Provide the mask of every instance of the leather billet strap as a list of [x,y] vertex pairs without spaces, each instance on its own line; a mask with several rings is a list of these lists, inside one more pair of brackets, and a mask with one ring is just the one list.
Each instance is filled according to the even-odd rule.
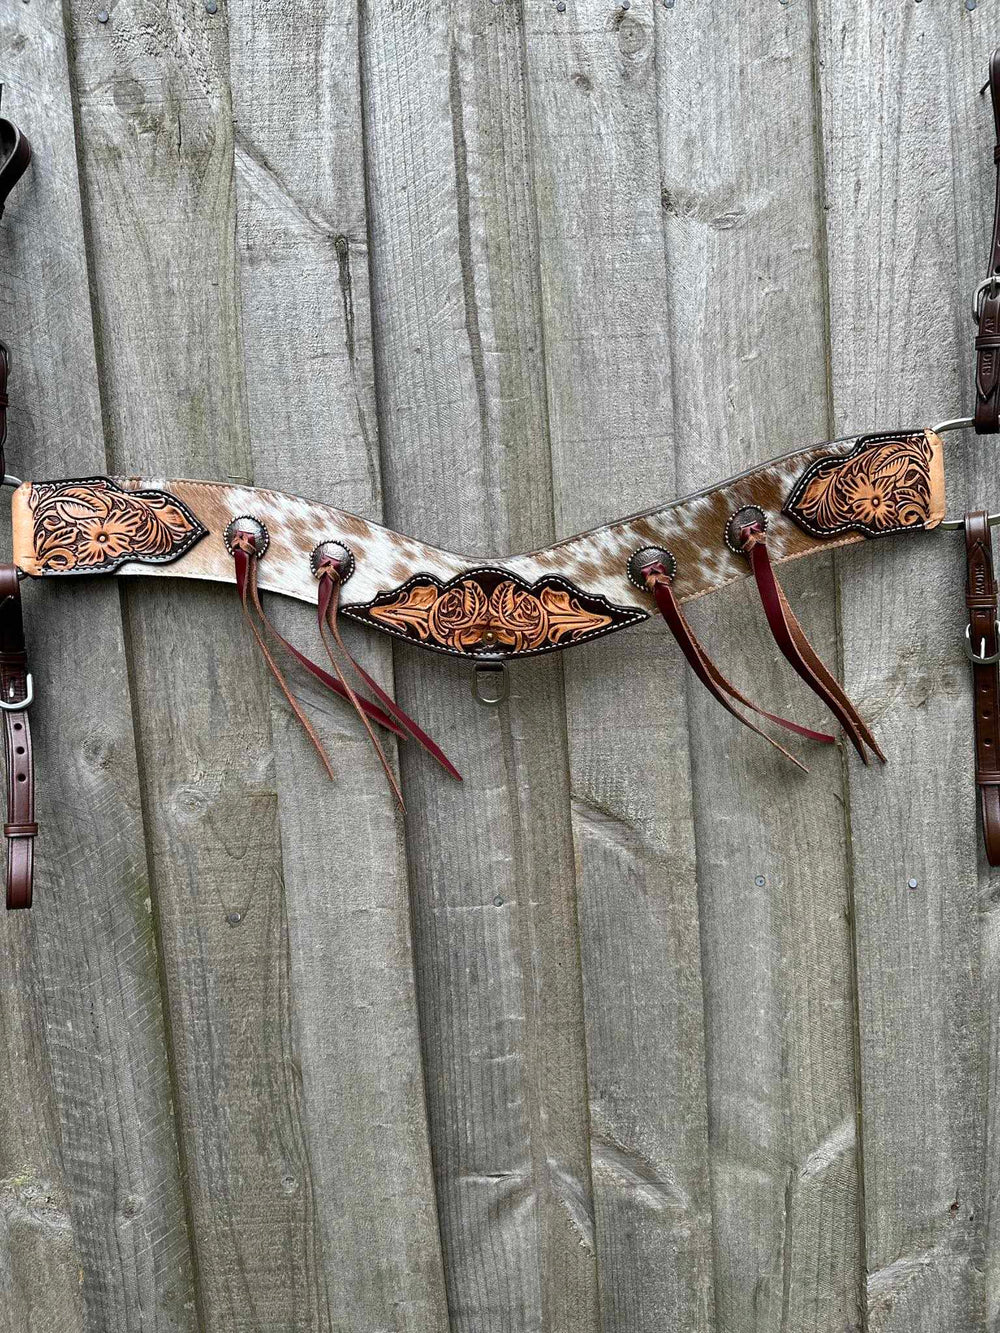
[[339,593],[338,614],[418,646],[466,659],[516,659],[586,643],[647,619],[657,608],[648,588],[629,579],[627,566],[634,552],[651,546],[669,549],[678,561],[672,593],[683,604],[748,577],[746,557],[726,546],[725,531],[734,511],[755,504],[767,515],[769,556],[775,564],[862,540],[933,529],[945,515],[942,440],[931,430],[912,430],[856,437],[801,449],[691,495],[524,554],[478,558],[451,552],[323,503],[259,488],[195,480],[96,477],[24,484],[13,493],[14,561],[25,574],[38,577],[120,573],[235,582],[234,565],[223,536],[238,516],[251,516],[266,528],[271,541],[259,571],[260,588],[316,604],[319,590],[310,555],[326,542],[344,546],[352,559]]
[[23,628],[19,579],[15,565],[0,565],[0,706],[3,712],[3,721],[7,798],[6,821],[3,830],[7,845],[6,903],[8,910],[31,907],[32,898],[34,839],[38,831],[34,815],[34,771],[28,711],[32,697],[32,682],[28,672]]
[[7,409],[9,404],[8,393],[8,382],[10,367],[10,355],[9,350],[5,343],[0,342],[0,480],[6,475],[5,447],[7,434]]
[[7,197],[27,168],[31,159],[31,148],[28,139],[10,120],[0,118],[0,217],[2,217]]
[[1000,48],[991,55],[989,67],[989,83],[994,119],[995,135],[994,160],[997,166],[995,206],[988,275],[977,291],[974,310],[978,323],[976,341],[976,405],[974,422],[977,434],[1000,433]]
[[967,570],[966,602],[970,614],[965,644],[972,666],[976,763],[975,778],[980,794],[983,834],[988,863],[992,866],[1000,865],[1000,667],[1000,634],[998,630],[998,591],[994,572],[992,538],[985,511],[976,511],[965,515]]

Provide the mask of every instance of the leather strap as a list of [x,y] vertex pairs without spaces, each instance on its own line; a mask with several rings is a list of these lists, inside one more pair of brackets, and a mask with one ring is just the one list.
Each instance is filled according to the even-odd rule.
[[864,762],[868,763],[867,747],[884,763],[885,757],[870,731],[839,683],[815,652],[793,612],[777,579],[768,552],[765,531],[759,523],[754,522],[742,528],[739,535],[742,548],[748,556],[768,623],[779,649],[798,674],[836,717]]
[[984,842],[988,861],[991,866],[1000,865],[1000,666],[1000,636],[997,632],[998,594],[994,570],[992,537],[985,510],[967,513],[964,520],[967,564],[966,604],[969,612],[967,650],[972,666],[976,763],[975,778],[979,790]]
[[0,482],[6,474],[5,446],[7,434],[7,409],[9,404],[8,391],[8,382],[10,367],[10,354],[7,345],[0,340]]
[[[343,641],[338,624],[339,599],[342,582],[341,576],[333,564],[325,563],[320,565],[317,610],[320,634],[332,665],[356,706],[360,708],[366,701],[351,690],[341,668],[334,645],[359,679],[375,696],[408,736],[424,749],[456,780],[463,781],[462,776],[441,749],[352,656]],[[401,804],[402,800],[394,775],[389,767],[376,737],[362,711],[361,716]]]
[[685,616],[673,591],[671,572],[663,564],[653,564],[643,569],[643,577],[667,625],[696,676],[717,701],[735,718],[765,740],[805,773],[809,771],[800,760],[735,708],[733,700],[764,718],[810,740],[822,743],[833,743],[835,738],[828,734],[812,730],[760,708],[727,680],[705,652]]
[[1000,47],[990,57],[988,86],[991,94],[995,131],[994,160],[997,166],[997,177],[994,218],[988,275],[977,294],[978,316],[978,330],[975,342],[976,354],[976,388],[975,431],[980,434],[1000,433]]
[[400,804],[404,808],[400,788],[371,725],[372,721],[403,739],[411,737],[424,746],[454,778],[461,780],[461,776],[440,750],[351,657],[343,643],[336,625],[336,588],[332,606],[330,592],[322,587],[333,583],[328,577],[321,581],[320,602],[321,634],[324,620],[328,620],[335,640],[355,670],[383,703],[384,707],[356,694],[345,677],[329,645],[328,649],[336,677],[320,667],[282,636],[268,619],[261,600],[257,577],[259,559],[252,534],[237,531],[232,534],[231,545],[238,594],[250,629],[270,670],[294,713],[314,746],[330,776],[334,777],[333,766],[318,734],[293,694],[267,642],[265,634],[329,689],[352,703],[363,721]]
[[7,796],[7,817],[3,832],[7,842],[6,906],[8,910],[30,908],[32,901],[34,839],[38,831],[34,816],[34,774],[30,729],[27,710],[31,695],[24,638],[19,579],[14,565],[0,565],[0,702],[3,706],[3,722]]
[[31,160],[31,149],[29,141],[11,121],[0,118],[0,217],[2,217],[7,198],[13,188],[24,173]]

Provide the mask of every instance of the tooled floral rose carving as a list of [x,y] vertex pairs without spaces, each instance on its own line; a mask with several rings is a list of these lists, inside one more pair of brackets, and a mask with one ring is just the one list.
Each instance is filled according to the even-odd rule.
[[94,478],[89,480],[34,484],[28,501],[32,516],[34,558],[40,573],[86,573],[112,569],[127,561],[163,563],[177,558],[207,532],[181,502],[164,491],[125,491],[109,478]]
[[[490,626],[490,604],[481,587],[470,579],[458,586],[438,595],[428,605],[423,637],[431,637],[456,649],[463,650],[479,643]],[[421,621],[413,620],[414,625],[420,631]]]
[[554,578],[541,580],[530,587],[521,580],[497,570],[481,570],[460,576],[444,586],[431,576],[417,577],[404,587],[379,598],[369,606],[344,606],[345,614],[371,621],[393,632],[453,652],[499,651],[513,654],[543,651],[571,643],[644,618],[644,613],[614,606],[603,598],[589,596]]
[[856,451],[846,456],[821,459],[811,465],[797,482],[786,503],[785,511],[813,536],[829,535],[852,529],[874,536],[898,530],[930,526],[938,517],[932,478],[936,461],[935,445],[923,434],[860,441]]

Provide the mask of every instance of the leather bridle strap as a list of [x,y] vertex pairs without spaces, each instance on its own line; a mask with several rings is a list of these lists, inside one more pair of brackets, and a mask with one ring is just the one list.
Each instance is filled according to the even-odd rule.
[[24,641],[19,579],[14,565],[0,565],[0,708],[3,712],[3,722],[7,796],[7,820],[3,829],[7,842],[6,906],[8,910],[31,907],[34,839],[38,830],[34,818],[34,774],[28,710],[33,694]]
[[976,761],[975,778],[980,794],[984,843],[989,865],[1000,865],[1000,669],[1000,633],[997,626],[998,596],[993,560],[992,537],[985,510],[966,514],[964,521],[966,541],[967,571],[966,603],[970,614],[966,634],[966,650],[972,664]]
[[976,405],[974,423],[977,434],[1000,433],[1000,48],[991,55],[989,67],[989,86],[993,109],[995,132],[994,160],[997,166],[997,177],[994,218],[988,275],[976,292],[974,314],[978,322],[978,333],[975,341],[976,355]]
[[31,149],[29,141],[11,121],[0,118],[0,217],[2,217],[7,197],[27,168],[31,159]]

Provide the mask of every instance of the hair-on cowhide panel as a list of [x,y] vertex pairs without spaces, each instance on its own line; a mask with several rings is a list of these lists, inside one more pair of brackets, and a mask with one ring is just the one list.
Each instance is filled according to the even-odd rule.
[[562,647],[635,623],[649,613],[653,602],[627,575],[628,558],[641,547],[665,546],[676,559],[675,593],[682,602],[702,596],[748,575],[747,561],[726,546],[725,528],[734,511],[752,503],[766,511],[771,559],[779,561],[893,532],[933,528],[944,515],[944,486],[941,441],[930,430],[858,437],[800,450],[701,492],[525,554],[477,558],[446,551],[323,503],[264,489],[195,480],[148,478],[96,478],[24,484],[13,495],[15,563],[27,575],[118,573],[235,582],[233,561],[222,540],[226,526],[238,515],[251,515],[266,525],[271,541],[259,568],[260,587],[313,603],[318,595],[309,557],[319,542],[336,541],[350,549],[355,563],[342,594],[342,613],[425,646],[463,654],[481,649],[475,634],[485,625],[496,638],[495,650],[510,657]]

